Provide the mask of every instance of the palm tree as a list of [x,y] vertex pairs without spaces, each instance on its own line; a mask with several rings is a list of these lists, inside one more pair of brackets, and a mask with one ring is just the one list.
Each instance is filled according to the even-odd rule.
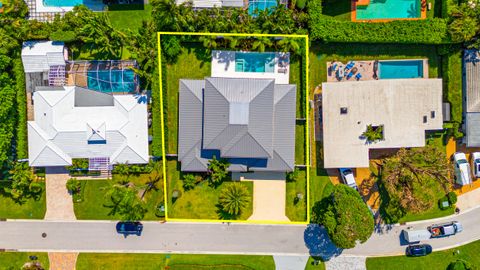
[[120,214],[122,220],[127,221],[134,221],[143,219],[144,216],[147,211],[145,207],[145,203],[139,198],[138,193],[143,187],[130,184],[121,185],[110,181],[108,186],[102,189],[105,191],[105,199],[108,201],[106,206],[112,208],[109,214],[110,215]]
[[94,19],[89,21],[82,27],[81,32],[81,36],[84,42],[92,44],[97,49],[99,53],[104,54],[109,57],[117,58],[121,58],[122,49],[124,44],[125,34],[116,30],[112,25],[110,20],[106,13],[99,13]]
[[301,53],[301,47],[298,41],[298,39],[292,38],[283,38],[277,42],[277,47],[282,51],[287,52],[291,52],[296,55],[300,55]]
[[273,42],[272,41],[269,37],[256,37],[252,45],[252,50],[257,50],[260,52],[264,52],[266,48],[272,46]]
[[250,195],[248,189],[243,185],[239,183],[233,183],[224,187],[221,191],[220,197],[219,198],[219,202],[222,207],[222,210],[231,215],[237,216],[244,210],[250,201]]
[[203,43],[203,46],[209,50],[216,49],[218,45],[217,38],[216,36],[204,35],[206,36],[201,36],[199,37],[199,41]]

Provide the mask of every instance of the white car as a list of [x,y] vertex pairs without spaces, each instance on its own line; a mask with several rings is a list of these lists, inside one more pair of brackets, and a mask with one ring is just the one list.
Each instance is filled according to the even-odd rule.
[[480,152],[473,152],[471,158],[472,164],[473,174],[475,178],[480,178]]
[[343,183],[353,188],[358,191],[358,187],[356,183],[352,169],[344,168],[339,169],[339,170]]
[[455,164],[454,163],[455,177],[456,183],[463,186],[463,185],[467,185],[472,183],[472,180],[470,172],[470,167],[465,154],[461,152],[455,152],[453,156]]

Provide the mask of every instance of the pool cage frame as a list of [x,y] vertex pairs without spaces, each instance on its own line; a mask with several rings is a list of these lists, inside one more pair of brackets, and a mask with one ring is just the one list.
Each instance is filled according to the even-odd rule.
[[[135,73],[134,69],[138,69],[138,63],[134,60],[74,60],[70,61],[67,61],[66,69],[67,77],[67,85],[73,85],[100,92],[112,94],[123,94],[140,93],[139,75]],[[124,73],[125,70],[130,70],[134,71],[133,84],[133,88],[128,91],[114,91],[114,86],[119,84],[123,86],[126,84],[131,84],[131,81],[125,82]],[[88,86],[89,79],[94,79],[97,83],[110,84],[110,91],[93,89]],[[122,80],[118,82],[112,82],[112,72],[117,72],[120,71]],[[99,72],[109,71],[110,73],[108,81],[98,77]],[[97,76],[93,77],[88,74],[94,71]]]

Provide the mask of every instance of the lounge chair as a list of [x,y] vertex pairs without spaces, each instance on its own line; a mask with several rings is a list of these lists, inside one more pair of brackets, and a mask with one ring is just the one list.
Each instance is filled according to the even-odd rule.
[[351,61],[346,65],[345,70],[350,70],[353,66],[354,68],[355,62],[354,61]]
[[357,81],[361,79],[362,77],[361,73],[358,73],[355,77],[355,78]]
[[346,78],[346,80],[349,80],[352,76],[356,74],[358,70],[355,66],[349,73]]
[[344,76],[344,69],[340,68],[339,68],[336,73],[337,73],[337,76],[338,80],[342,80],[342,79]]

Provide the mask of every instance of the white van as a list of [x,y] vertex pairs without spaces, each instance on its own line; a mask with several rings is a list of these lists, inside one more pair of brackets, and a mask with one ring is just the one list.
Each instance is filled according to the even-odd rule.
[[429,230],[425,229],[416,230],[406,229],[408,230],[403,230],[402,233],[403,238],[409,243],[415,243],[419,242],[423,240],[427,240],[431,238],[431,233]]

